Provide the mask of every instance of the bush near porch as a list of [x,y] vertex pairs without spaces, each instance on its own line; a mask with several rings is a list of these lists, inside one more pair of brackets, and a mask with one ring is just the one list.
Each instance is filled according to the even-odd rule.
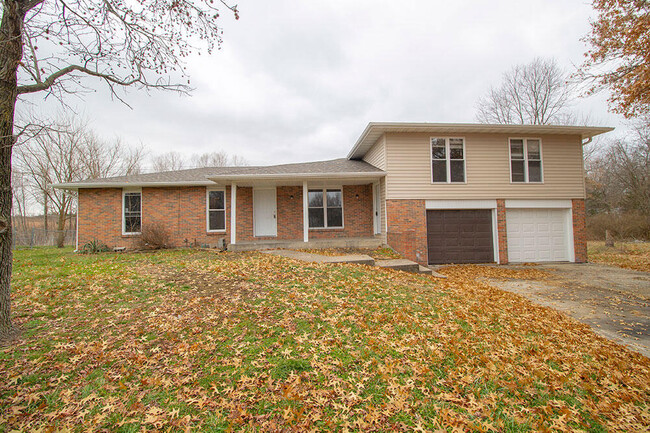
[[0,431],[50,429],[131,431],[196,429],[201,431],[248,430],[349,430],[370,431],[452,429],[484,431],[604,430],[645,431],[650,423],[650,360],[592,333],[589,328],[563,315],[475,280],[487,272],[490,278],[544,278],[544,272],[471,266],[447,268],[448,280],[356,265],[305,264],[276,256],[183,250],[138,254],[73,255],[69,250],[36,249],[16,252],[13,291],[15,321],[23,330],[22,341],[0,348]]

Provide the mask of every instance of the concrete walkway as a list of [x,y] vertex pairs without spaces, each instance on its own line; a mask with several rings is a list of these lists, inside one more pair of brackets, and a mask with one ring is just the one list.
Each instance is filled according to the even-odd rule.
[[319,263],[361,264],[414,273],[427,274],[431,275],[437,278],[446,279],[447,277],[417,263],[404,259],[377,260],[365,254],[354,254],[335,256],[328,256],[300,251],[279,249],[281,250],[265,250],[259,251],[262,253],[285,257],[306,262]]

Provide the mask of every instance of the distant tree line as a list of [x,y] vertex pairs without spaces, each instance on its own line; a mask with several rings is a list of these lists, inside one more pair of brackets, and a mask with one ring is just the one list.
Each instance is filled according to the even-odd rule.
[[[224,151],[196,154],[186,157],[176,152],[169,152],[151,158],[151,169],[146,168],[148,156],[143,145],[134,146],[126,145],[120,138],[104,139],[96,134],[85,121],[69,116],[62,116],[45,124],[32,124],[25,128],[17,140],[13,157],[12,188],[13,193],[12,226],[15,231],[28,232],[32,226],[34,214],[42,214],[42,229],[47,237],[48,231],[56,230],[56,245],[63,247],[65,230],[71,226],[72,216],[76,214],[76,195],[72,192],[53,188],[52,184],[117,176],[137,174],[147,171],[164,171],[198,167],[247,165],[242,157],[229,155]],[[55,227],[50,226],[53,215],[55,219]]]

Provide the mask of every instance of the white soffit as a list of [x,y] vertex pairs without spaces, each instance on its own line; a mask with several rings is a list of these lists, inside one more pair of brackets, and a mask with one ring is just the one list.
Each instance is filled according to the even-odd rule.
[[572,202],[570,199],[562,200],[516,200],[505,200],[505,208],[546,208],[548,209],[553,208],[559,208],[568,209],[572,208]]
[[442,210],[471,209],[496,209],[497,206],[496,199],[492,200],[425,200],[425,208],[428,210],[434,210],[438,209]]

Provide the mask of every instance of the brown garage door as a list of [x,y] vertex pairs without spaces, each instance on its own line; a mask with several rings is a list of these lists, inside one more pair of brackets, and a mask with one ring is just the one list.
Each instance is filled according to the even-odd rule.
[[492,226],[492,215],[491,210],[481,209],[479,210],[427,210],[427,219],[428,260],[430,264],[459,263],[485,263],[494,261]]

